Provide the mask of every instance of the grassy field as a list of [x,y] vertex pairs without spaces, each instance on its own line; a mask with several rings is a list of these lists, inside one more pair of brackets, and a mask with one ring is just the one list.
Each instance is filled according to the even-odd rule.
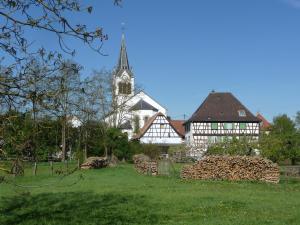
[[[247,224],[251,225],[256,224],[300,224],[300,180],[283,180],[279,185],[250,182],[202,181],[183,181],[175,177],[150,177],[137,174],[132,165],[125,164],[117,167],[98,170],[78,171],[62,180],[59,175],[50,175],[49,165],[39,166],[37,176],[33,177],[31,169],[26,169],[26,176],[11,180],[16,184],[0,184],[0,224],[102,224],[223,224]],[[15,185],[32,186],[31,188],[22,188]],[[62,167],[56,163],[56,168]],[[178,171],[181,166],[177,166]]]

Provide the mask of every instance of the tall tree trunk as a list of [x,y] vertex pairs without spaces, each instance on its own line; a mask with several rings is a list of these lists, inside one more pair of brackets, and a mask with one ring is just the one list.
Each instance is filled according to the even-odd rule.
[[62,161],[65,161],[66,159],[66,116],[63,116],[62,121],[62,134],[61,132],[62,138]]
[[87,158],[87,146],[88,136],[88,132],[86,128],[85,130],[85,140],[84,155],[84,160],[88,159]]

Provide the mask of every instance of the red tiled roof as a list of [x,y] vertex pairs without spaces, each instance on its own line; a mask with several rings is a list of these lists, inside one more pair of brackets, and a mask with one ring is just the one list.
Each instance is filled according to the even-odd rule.
[[186,121],[182,120],[171,120],[168,122],[170,122],[175,130],[182,136],[186,135],[185,134],[184,122]]
[[267,129],[271,127],[271,123],[269,123],[259,112],[256,117],[261,120],[261,128],[263,129]]

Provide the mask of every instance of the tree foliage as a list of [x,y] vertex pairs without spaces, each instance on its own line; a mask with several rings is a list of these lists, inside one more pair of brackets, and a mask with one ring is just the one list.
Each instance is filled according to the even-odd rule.
[[267,134],[263,134],[260,140],[260,147],[262,155],[276,162],[278,162],[289,159],[293,165],[300,159],[300,134],[297,130],[294,123],[286,114],[275,117],[273,121],[273,124],[269,133]]
[[233,137],[232,139],[226,138],[223,141],[213,144],[210,145],[206,153],[208,155],[251,155],[255,154],[255,149],[257,149],[257,141],[250,139],[245,136],[246,137],[242,137],[236,138],[238,137]]

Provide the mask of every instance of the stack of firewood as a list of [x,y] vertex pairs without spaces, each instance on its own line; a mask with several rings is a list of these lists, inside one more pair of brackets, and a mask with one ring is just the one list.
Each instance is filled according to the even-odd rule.
[[107,167],[109,163],[106,157],[90,157],[88,158],[87,158],[85,162],[81,165],[81,169],[95,169]]
[[275,183],[279,183],[279,177],[280,173],[278,165],[269,160],[260,157],[242,156],[207,156],[195,164],[191,166],[184,166],[181,172],[181,177],[184,179],[201,179],[226,180],[254,180]]
[[140,173],[155,176],[158,174],[158,163],[155,161],[151,161],[149,157],[143,154],[137,154],[139,155],[134,155],[133,158],[134,163],[136,170]]

